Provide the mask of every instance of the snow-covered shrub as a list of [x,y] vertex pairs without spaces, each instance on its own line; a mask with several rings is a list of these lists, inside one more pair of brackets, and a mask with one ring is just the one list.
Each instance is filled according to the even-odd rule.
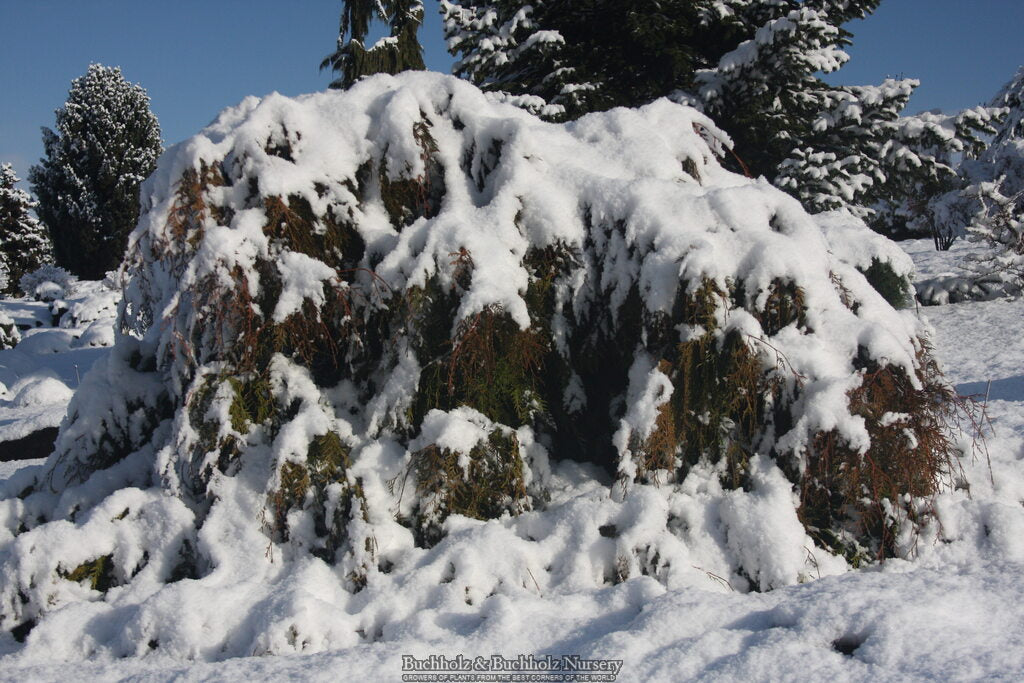
[[79,637],[92,650],[135,655],[153,648],[194,658],[315,649],[372,639],[428,606],[473,611],[486,596],[543,587],[556,593],[647,574],[671,586],[697,585],[711,570],[741,588],[768,589],[847,566],[836,551],[856,562],[899,553],[956,455],[948,436],[949,390],[929,356],[923,323],[887,303],[858,269],[892,248],[843,238],[842,215],[832,216],[829,240],[797,201],[767,184],[724,171],[715,158],[717,129],[705,115],[666,100],[553,125],[490,99],[467,83],[435,73],[366,78],[347,91],[243,101],[194,138],[171,150],[143,189],[143,216],[131,238],[117,344],[81,382],[49,462],[33,483],[17,480],[0,497],[0,628],[31,632],[29,647]]
[[17,345],[21,338],[20,332],[15,323],[7,314],[0,311],[0,349],[12,348]]
[[861,220],[848,211],[842,209],[816,214],[814,217],[828,242],[830,250],[835,257],[852,266],[864,275],[870,284],[896,309],[908,307],[913,302],[914,292],[911,282],[914,272],[914,264],[910,257],[895,243],[873,231]]
[[88,281],[76,283],[74,297],[67,302],[67,310],[60,320],[60,327],[73,329],[90,328],[94,325],[108,328],[112,337],[114,324],[121,295],[120,287],[109,279],[102,281]]
[[49,302],[64,298],[74,279],[66,270],[51,264],[45,264],[37,269],[22,276],[19,281],[19,286],[24,294],[37,300]]

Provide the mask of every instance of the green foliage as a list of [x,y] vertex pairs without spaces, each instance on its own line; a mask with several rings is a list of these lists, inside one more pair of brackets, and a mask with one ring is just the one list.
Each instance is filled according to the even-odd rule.
[[30,170],[29,178],[39,202],[37,212],[49,230],[58,265],[85,279],[102,279],[105,273],[120,264],[130,231],[134,228],[139,216],[139,185],[155,168],[157,159],[162,152],[159,124],[149,108],[149,99],[142,87],[126,82],[119,69],[92,64],[85,76],[73,80],[66,104],[56,111],[56,130],[43,129],[44,159]]
[[328,562],[334,562],[336,552],[344,547],[349,538],[348,525],[354,513],[365,517],[364,495],[359,481],[349,482],[347,473],[351,465],[350,448],[337,433],[328,432],[313,438],[309,445],[305,462],[284,462],[279,471],[279,485],[268,501],[274,514],[271,532],[277,540],[287,540],[290,532],[287,517],[291,510],[305,510],[312,515],[314,530],[321,543],[312,552]]
[[648,3],[613,2],[608,0],[528,3],[506,0],[487,2],[441,2],[450,51],[464,56],[454,67],[455,73],[485,88],[524,97],[522,104],[552,120],[573,119],[588,112],[637,105],[667,94],[692,77],[695,66],[695,40],[699,24],[698,5],[689,0],[664,0]]
[[[746,299],[741,287],[728,294],[708,280],[692,293],[680,298],[672,322],[689,330],[690,339],[663,348],[658,367],[671,382],[674,389],[670,400],[662,405],[655,428],[643,443],[633,443],[640,478],[659,470],[666,470],[680,480],[692,466],[702,461],[715,463],[724,462],[723,483],[728,489],[745,487],[750,456],[757,452],[766,428],[784,429],[788,419],[788,406],[784,391],[786,383],[778,368],[767,367],[759,357],[759,340],[746,338],[736,331],[721,333],[718,312],[725,301],[742,302]],[[775,282],[762,309],[754,312],[766,333],[794,324],[803,325],[804,309],[802,292],[790,284]]]
[[[432,409],[450,410],[461,405],[471,406],[495,422],[511,426],[530,424],[535,413],[544,409],[539,396],[539,373],[549,346],[543,336],[534,328],[522,331],[508,315],[498,309],[488,309],[459,324],[455,337],[433,345],[432,352],[441,354],[428,359],[415,404],[414,420]],[[432,351],[422,347],[423,358],[430,356]]]
[[77,583],[86,582],[91,589],[104,593],[116,585],[114,573],[113,559],[112,555],[104,555],[93,560],[83,563],[70,572],[66,572],[58,567],[58,574],[70,581]]
[[[340,76],[329,85],[333,88],[348,88],[361,77],[381,73],[395,74],[407,70],[421,70],[425,68],[422,53],[422,47],[418,41],[418,30],[423,20],[423,0],[343,0],[343,4],[336,50],[322,61],[320,69],[329,68]],[[375,18],[389,25],[390,35],[367,49],[365,42],[369,29]]]
[[496,428],[466,455],[431,445],[414,454],[411,466],[420,500],[425,501],[417,512],[416,526],[426,545],[433,545],[440,537],[439,523],[453,513],[477,519],[495,519],[506,513],[518,514],[530,508],[523,476],[522,458],[517,437],[509,430]]
[[906,277],[898,275],[889,263],[876,259],[872,259],[870,267],[864,273],[865,277],[875,290],[879,292],[893,308],[901,309],[907,307],[913,302],[910,293],[911,285]]

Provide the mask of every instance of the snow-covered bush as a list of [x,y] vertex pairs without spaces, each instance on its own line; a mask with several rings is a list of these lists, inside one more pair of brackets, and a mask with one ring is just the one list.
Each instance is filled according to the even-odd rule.
[[914,289],[911,283],[914,272],[914,262],[896,243],[878,234],[847,210],[840,209],[816,214],[814,218],[824,235],[834,256],[857,269],[880,294],[896,309],[907,308],[914,300]]
[[20,332],[15,323],[7,314],[0,312],[0,349],[12,348],[17,345],[21,338]]
[[22,276],[19,281],[19,287],[24,294],[37,300],[49,302],[64,298],[74,279],[66,270],[51,264],[45,264],[37,269]]
[[433,73],[367,78],[344,92],[247,100],[168,154],[143,190],[143,215],[131,240],[117,342],[83,380],[45,469],[0,488],[0,626],[41,649],[72,640],[80,651],[218,658],[257,652],[306,651],[376,639],[428,609],[474,611],[488,595],[546,590],[555,594],[647,574],[670,586],[705,584],[710,571],[742,589],[768,589],[832,571],[863,561],[907,552],[915,525],[952,464],[949,390],[929,357],[924,324],[888,304],[858,269],[890,250],[883,241],[855,247],[862,223],[831,215],[827,237],[797,201],[767,184],[728,173],[717,163],[718,131],[705,115],[665,100],[554,125],[492,100],[469,84]]

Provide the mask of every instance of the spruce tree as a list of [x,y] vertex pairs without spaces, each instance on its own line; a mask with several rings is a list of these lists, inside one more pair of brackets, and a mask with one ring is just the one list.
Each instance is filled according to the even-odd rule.
[[[361,77],[378,73],[394,74],[407,70],[421,70],[425,69],[422,47],[418,41],[418,30],[423,20],[424,13],[422,0],[344,0],[341,16],[336,50],[322,61],[320,69],[329,68],[340,76],[330,84],[331,88],[347,88]],[[389,35],[368,48],[365,46],[367,35],[375,18],[387,24],[390,30]]]
[[51,244],[45,229],[30,212],[36,205],[27,192],[16,187],[19,180],[11,164],[5,163],[0,166],[0,261],[6,275],[0,286],[0,292],[9,293],[16,291],[17,284],[21,276],[34,270],[52,258]]
[[997,128],[992,141],[994,147],[1013,139],[1019,140],[1024,138],[1024,66],[1020,66],[1015,75],[1001,90],[991,102],[991,106],[1006,109],[1005,117]]
[[29,178],[39,202],[37,212],[50,231],[57,263],[84,279],[99,279],[121,262],[128,236],[139,216],[139,185],[155,169],[156,161],[162,151],[159,124],[149,108],[149,98],[143,88],[125,81],[119,68],[92,64],[84,76],[73,80],[66,104],[56,111],[56,130],[43,128],[44,159],[30,170]]
[[543,0],[527,3],[515,0],[478,1],[440,1],[450,52],[462,55],[453,72],[486,90],[505,94],[514,103],[554,121],[573,119],[585,113],[646,102],[671,92],[693,73],[699,5],[691,0],[660,0],[641,4],[602,0]]

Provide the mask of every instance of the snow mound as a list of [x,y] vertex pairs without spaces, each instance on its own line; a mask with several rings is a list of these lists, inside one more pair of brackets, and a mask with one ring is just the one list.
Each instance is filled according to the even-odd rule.
[[863,234],[863,224],[846,215],[828,218],[828,238],[798,202],[764,182],[729,174],[715,160],[725,138],[697,111],[662,99],[637,110],[617,109],[561,126],[542,122],[451,77],[421,73],[367,78],[346,92],[246,100],[166,155],[142,191],[143,214],[131,240],[115,348],[81,382],[46,467],[0,486],[0,628],[25,641],[25,657],[165,655],[212,660],[252,653],[313,652],[416,633],[428,636],[453,617],[475,625],[509,599],[534,594],[556,598],[624,582],[761,591],[844,570],[853,563],[910,551],[912,518],[921,519],[954,453],[946,432],[948,390],[928,357],[923,323],[887,302],[865,275],[876,262],[900,279],[907,269],[887,243],[845,238],[845,228]]

